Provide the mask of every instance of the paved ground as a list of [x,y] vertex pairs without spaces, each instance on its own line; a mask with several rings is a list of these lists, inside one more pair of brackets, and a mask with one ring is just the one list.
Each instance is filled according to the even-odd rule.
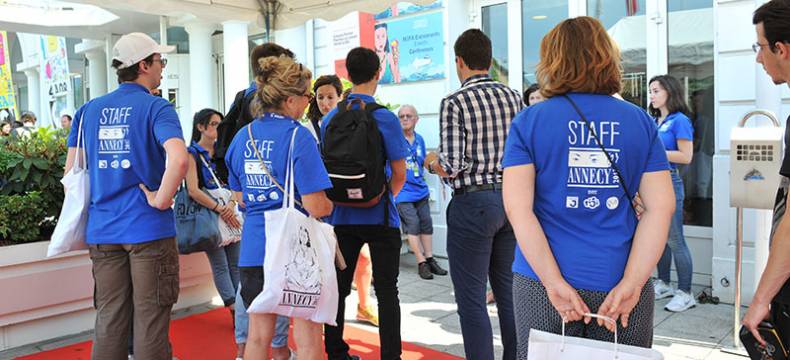
[[[460,328],[452,287],[449,276],[436,276],[434,280],[422,280],[417,274],[414,257],[408,254],[401,257],[401,273],[399,281],[402,317],[402,340],[463,357],[464,353]],[[745,358],[724,353],[720,349],[732,345],[732,317],[733,307],[729,305],[700,305],[681,314],[676,314],[664,311],[663,307],[670,299],[657,301],[654,322],[654,348],[660,351],[668,360],[681,359],[693,359],[697,360],[720,359],[724,360]],[[10,359],[17,356],[55,348],[90,339],[90,332],[1,352],[0,359]],[[495,335],[496,358],[501,359],[501,345],[499,345],[499,331],[498,320],[495,306],[491,305],[489,311]],[[357,301],[356,293],[352,293],[348,298],[346,318],[354,320]],[[200,306],[175,313],[175,318],[208,310],[209,306]],[[375,331],[374,327],[357,323],[348,321]],[[694,289],[696,293],[702,289]]]

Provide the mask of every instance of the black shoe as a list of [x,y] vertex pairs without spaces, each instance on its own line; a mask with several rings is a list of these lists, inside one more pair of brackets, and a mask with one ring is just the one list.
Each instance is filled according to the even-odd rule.
[[431,272],[431,268],[427,261],[425,261],[418,264],[418,272],[419,276],[423,279],[433,279],[433,275]]
[[427,259],[426,260],[430,268],[430,271],[434,274],[443,276],[448,274],[446,273],[448,273],[445,269],[441,268],[437,261],[432,257]]

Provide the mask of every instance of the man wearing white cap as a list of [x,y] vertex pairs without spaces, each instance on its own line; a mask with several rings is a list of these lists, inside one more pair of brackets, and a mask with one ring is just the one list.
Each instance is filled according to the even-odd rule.
[[[84,149],[89,173],[91,202],[89,207],[86,237],[92,261],[95,284],[94,303],[97,311],[92,355],[93,359],[126,359],[131,321],[134,329],[134,351],[136,359],[171,360],[172,352],[168,337],[171,307],[177,301],[179,290],[179,267],[172,199],[187,170],[187,153],[178,117],[171,103],[161,98],[150,95],[149,91],[159,86],[166,61],[161,54],[173,51],[174,47],[160,45],[144,33],[131,33],[120,38],[114,47],[112,66],[117,69],[119,88],[87,103],[76,112],[68,141],[67,173]],[[83,135],[78,144],[78,134],[81,130]]]

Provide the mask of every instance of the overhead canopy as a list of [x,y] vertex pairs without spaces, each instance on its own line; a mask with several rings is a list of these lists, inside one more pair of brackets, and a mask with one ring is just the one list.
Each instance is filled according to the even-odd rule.
[[[670,30],[668,38],[668,51],[670,62],[697,65],[713,61],[713,8],[704,8],[694,10],[674,11],[669,13],[668,26]],[[644,66],[646,59],[646,20],[644,15],[622,18],[607,31],[617,43],[620,49],[624,68]]]
[[[206,21],[220,23],[224,21],[237,20],[254,22],[261,27],[266,28],[264,10],[270,10],[270,29],[284,29],[301,25],[307,20],[314,19],[335,20],[353,11],[377,13],[401,1],[393,0],[155,0],[67,0],[68,2],[95,5],[111,11],[116,10],[132,11],[155,15],[163,15],[176,18],[193,17]],[[406,2],[422,5],[427,5],[437,0],[411,0]]]

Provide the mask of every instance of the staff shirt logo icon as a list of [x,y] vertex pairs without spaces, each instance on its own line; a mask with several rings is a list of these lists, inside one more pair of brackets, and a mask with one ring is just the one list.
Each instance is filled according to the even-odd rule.
[[566,208],[571,208],[575,209],[578,208],[579,202],[579,198],[576,196],[567,196],[566,199]]
[[600,202],[598,198],[594,196],[593,196],[586,198],[583,203],[584,207],[588,209],[593,210],[597,209],[600,205]]

